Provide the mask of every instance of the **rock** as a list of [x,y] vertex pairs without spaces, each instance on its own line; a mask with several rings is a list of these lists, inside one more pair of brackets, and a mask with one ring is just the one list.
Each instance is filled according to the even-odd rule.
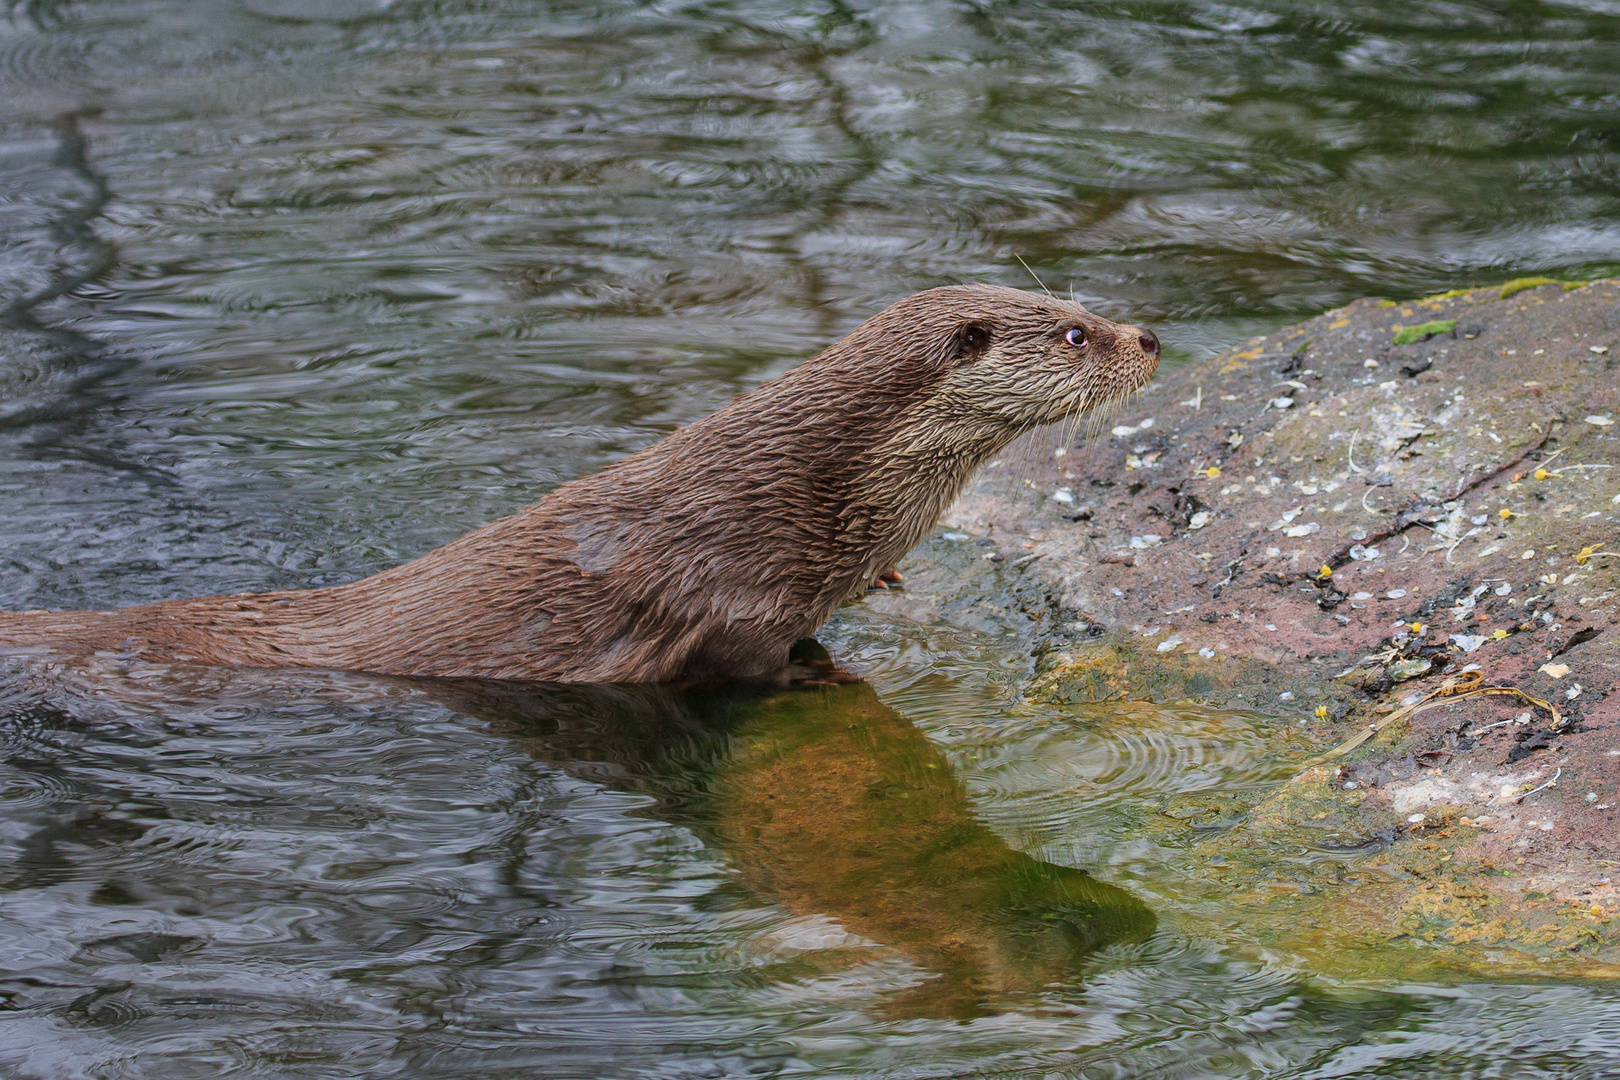
[[[950,528],[1043,555],[1018,571],[1048,606],[1024,608],[1037,655],[1079,611],[1097,641],[1088,653],[1037,670],[1029,693],[1052,704],[1145,696],[1299,715],[1319,751],[1338,743],[1413,693],[1420,698],[1465,665],[1478,665],[1487,686],[1513,686],[1559,709],[1559,721],[1509,695],[1445,702],[1375,737],[1353,755],[1411,758],[1412,776],[1369,787],[1309,781],[1312,809],[1391,836],[1374,859],[1394,869],[1445,856],[1444,889],[1423,892],[1415,870],[1371,886],[1328,888],[1313,904],[1380,947],[1410,935],[1455,949],[1447,964],[1485,963],[1486,950],[1521,949],[1525,965],[1620,963],[1620,929],[1603,919],[1554,919],[1560,904],[1616,901],[1608,879],[1620,854],[1620,702],[1620,554],[1620,429],[1599,421],[1620,415],[1619,357],[1604,352],[1620,335],[1620,279],[1582,284],[1527,280],[1404,303],[1364,300],[1264,336],[1206,362],[1166,370],[1141,394],[1159,453],[1150,461],[1105,435],[1053,456],[1049,442],[990,471],[949,513]],[[1203,843],[1238,865],[1235,843],[1288,843],[1294,815],[1263,815]],[[1128,628],[1150,619],[1182,644],[1164,653],[1130,644]],[[994,597],[930,601],[913,589],[906,603],[967,612],[994,608]],[[1083,494],[1090,520],[1073,522],[1071,508],[1038,495],[1059,488]],[[1289,408],[1270,403],[1289,364]],[[1515,921],[1530,929],[1518,945],[1504,929]],[[936,575],[929,589],[962,587]]]

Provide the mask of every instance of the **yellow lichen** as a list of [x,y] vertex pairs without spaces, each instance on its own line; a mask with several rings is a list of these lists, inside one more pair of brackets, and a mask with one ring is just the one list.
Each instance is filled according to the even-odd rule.
[[1420,300],[1418,303],[1423,304],[1432,304],[1459,296],[1465,295],[1472,291],[1472,288],[1460,288],[1446,291]]

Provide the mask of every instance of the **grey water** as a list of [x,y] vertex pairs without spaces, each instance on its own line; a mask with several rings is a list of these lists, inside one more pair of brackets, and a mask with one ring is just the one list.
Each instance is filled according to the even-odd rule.
[[[1157,330],[1175,364],[1363,295],[1406,297],[1531,274],[1583,278],[1620,272],[1620,8],[1609,0],[1465,2],[549,3],[357,0],[21,0],[0,11],[0,608],[113,606],[187,595],[340,583],[409,558],[643,445],[809,356],[895,297],[959,280],[1048,287]],[[1306,969],[1178,916],[1134,812],[1177,791],[1242,789],[1273,776],[1271,718],[1165,709],[1121,721],[1083,710],[1014,717],[1023,641],[880,619],[854,606],[823,637],[869,684],[868,696],[553,695],[330,674],[152,670],[109,657],[80,668],[13,656],[0,671],[0,1072],[18,1077],[353,1076],[1610,1076],[1620,1072],[1620,996],[1610,985],[1551,981],[1411,985]],[[837,889],[816,868],[901,866],[934,828],[963,838],[956,876],[918,881],[853,870]],[[964,894],[1015,866],[1022,924],[989,900],[974,922],[946,909],[939,881]],[[887,827],[851,795],[932,770],[955,780],[918,786]],[[758,747],[789,747],[821,771],[784,789]],[[822,732],[860,729],[876,749],[816,758]],[[761,798],[798,797],[800,831],[781,834]],[[987,947],[979,968],[953,968],[946,943]]]

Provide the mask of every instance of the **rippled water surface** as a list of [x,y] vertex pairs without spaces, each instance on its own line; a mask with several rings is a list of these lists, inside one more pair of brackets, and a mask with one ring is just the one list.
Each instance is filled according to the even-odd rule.
[[[1620,9],[1611,3],[552,4],[285,0],[210,4],[33,0],[0,13],[0,607],[110,606],[184,595],[343,582],[428,549],[695,418],[816,351],[892,298],[955,280],[1047,285],[1159,330],[1173,363],[1361,295],[1408,296],[1529,273],[1585,276],[1620,271]],[[0,675],[0,1072],[18,1077],[131,1076],[1605,1076],[1620,1070],[1620,996],[1591,984],[1418,986],[1347,980],[1278,963],[1181,876],[1179,854],[1141,822],[1170,797],[1254,790],[1280,776],[1283,719],[1133,705],[1033,714],[1015,701],[1022,644],[848,610],[825,637],[871,686],[799,695],[528,690],[313,674],[48,669],[22,658]]]

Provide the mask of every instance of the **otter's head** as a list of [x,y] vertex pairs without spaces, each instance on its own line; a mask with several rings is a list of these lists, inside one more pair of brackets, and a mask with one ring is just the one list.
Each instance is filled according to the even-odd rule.
[[1157,367],[1160,345],[1151,331],[1098,317],[1077,303],[1010,288],[985,285],[939,287],[891,305],[879,318],[919,322],[938,345],[931,356],[918,357],[934,385],[925,407],[929,413],[964,424],[1004,430],[1009,437],[1117,402],[1146,383]]
[[799,371],[830,374],[868,414],[883,416],[878,442],[852,462],[857,472],[856,490],[865,503],[887,507],[886,518],[898,522],[890,538],[903,551],[925,532],[980,465],[1024,432],[1120,401],[1147,381],[1158,363],[1158,342],[1150,331],[1101,318],[1076,303],[1010,288],[976,284],[936,288],[894,303]]
[[858,342],[866,356],[883,355],[884,378],[906,387],[909,405],[889,443],[892,450],[911,449],[933,458],[961,458],[971,467],[1024,432],[1118,402],[1144,384],[1158,366],[1159,342],[1149,330],[1100,318],[1076,303],[1011,288],[977,284],[936,288],[899,301],[872,318],[845,342]]

